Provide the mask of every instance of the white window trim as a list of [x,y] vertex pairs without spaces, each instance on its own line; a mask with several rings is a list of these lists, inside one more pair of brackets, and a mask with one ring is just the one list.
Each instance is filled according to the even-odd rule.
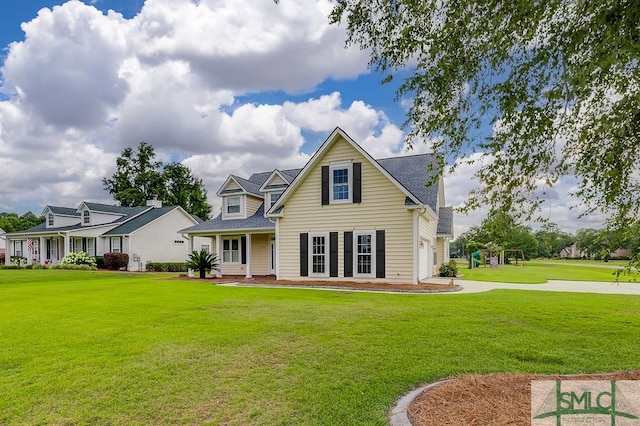
[[[329,166],[329,200],[330,204],[351,203],[353,198],[353,171],[352,162],[348,161],[332,163]],[[347,199],[334,200],[334,190],[333,174],[334,170],[339,170],[342,169],[348,169],[348,181],[349,195]]]
[[278,199],[280,195],[281,196],[284,191],[270,191],[265,194],[266,204],[265,213],[268,211],[274,203],[276,202],[271,200],[272,195],[278,194]]
[[[360,278],[376,278],[376,231],[362,230],[364,231],[353,231],[353,276]],[[371,273],[365,274],[358,273],[358,236],[362,235],[371,235]]]
[[[329,277],[329,271],[330,267],[329,263],[330,259],[330,249],[329,232],[317,232],[313,233],[308,233],[308,277],[320,277],[325,278]],[[325,269],[325,273],[313,273],[313,237],[324,237],[325,245],[324,261]]]
[[86,251],[89,256],[95,256],[96,250],[96,238],[92,237],[88,237],[86,240],[87,251]]
[[[122,245],[121,242],[120,237],[111,237],[111,252],[117,252],[122,253],[123,251]],[[118,247],[118,251],[115,251],[114,249],[116,244],[113,243],[116,242],[117,242]]]
[[83,213],[83,225],[90,225],[91,223],[91,215],[89,210],[84,210]]
[[[241,195],[234,195],[232,196],[226,196],[224,199],[224,215],[228,217],[242,216],[243,212],[243,196]],[[229,206],[229,201],[234,198],[237,198],[239,201],[239,211],[230,213],[228,210]]]
[[47,227],[54,226],[55,222],[53,213],[48,213],[47,218]]
[[73,248],[73,252],[82,252],[83,250],[82,237],[73,237],[73,243],[74,247]]
[[[241,264],[242,260],[242,245],[241,247],[242,242],[240,236],[236,236],[234,237],[222,237],[221,240],[222,252],[221,263],[229,265],[237,265]],[[233,263],[232,259],[232,241],[238,240],[238,261]],[[224,242],[229,240],[229,253],[230,253],[229,257],[230,261],[225,261],[224,258],[225,249],[224,248]]]

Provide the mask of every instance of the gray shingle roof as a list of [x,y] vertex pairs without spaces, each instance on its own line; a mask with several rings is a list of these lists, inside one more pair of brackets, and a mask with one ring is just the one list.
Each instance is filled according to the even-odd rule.
[[[423,204],[428,205],[435,212],[437,211],[438,193],[438,182],[426,187],[431,177],[438,173],[437,164],[437,157],[433,154],[421,154],[416,155],[395,157],[376,160],[381,167],[382,167]],[[431,171],[430,166],[434,168]]]
[[255,214],[245,219],[232,219],[222,220],[222,213],[215,218],[185,229],[179,232],[187,232],[218,231],[253,229],[275,229],[275,224],[265,217],[264,216],[264,202],[258,209]]
[[438,214],[437,235],[448,235],[453,236],[453,207],[440,207]]
[[92,211],[98,212],[119,214],[131,216],[139,213],[149,208],[148,206],[126,207],[96,203],[88,202],[84,202],[88,209]]
[[259,190],[261,184],[240,177],[235,175],[231,175],[236,181],[246,192],[257,195],[258,196],[262,196],[262,194]]
[[145,225],[177,208],[176,206],[166,206],[168,207],[152,208],[146,212],[129,220],[113,229],[101,235],[128,235]]
[[60,215],[74,216],[78,216],[81,214],[77,212],[75,208],[62,207],[56,206],[47,206],[46,205],[53,214]]

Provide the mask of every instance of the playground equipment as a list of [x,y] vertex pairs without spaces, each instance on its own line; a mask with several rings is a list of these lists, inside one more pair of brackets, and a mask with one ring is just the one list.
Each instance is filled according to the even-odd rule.
[[483,264],[485,268],[488,260],[491,268],[497,268],[501,265],[505,265],[505,253],[514,253],[518,255],[513,256],[516,260],[516,265],[518,265],[518,260],[522,259],[522,266],[525,267],[525,259],[523,251],[519,249],[482,249],[472,252],[470,266],[472,268],[476,268]]

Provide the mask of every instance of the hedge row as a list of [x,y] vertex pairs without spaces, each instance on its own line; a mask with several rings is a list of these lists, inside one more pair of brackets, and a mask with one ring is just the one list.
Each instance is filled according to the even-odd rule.
[[146,270],[154,272],[187,272],[188,270],[186,262],[148,262],[146,265]]

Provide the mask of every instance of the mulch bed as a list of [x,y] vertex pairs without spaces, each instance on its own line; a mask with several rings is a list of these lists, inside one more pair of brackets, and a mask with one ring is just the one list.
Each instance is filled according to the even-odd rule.
[[[451,285],[445,284],[426,283],[414,284],[399,284],[368,282],[356,283],[357,282],[336,281],[306,280],[302,281],[276,280],[274,276],[269,276],[249,278],[242,276],[224,276],[221,278],[207,278],[218,284],[223,284],[236,283],[240,285],[255,286],[281,286],[321,288],[330,288],[350,290],[366,290],[394,292],[423,292],[427,293],[436,292],[444,292],[457,291],[463,288],[459,285],[455,284]],[[188,278],[182,275],[180,279],[198,279],[196,278]]]
[[425,391],[410,404],[407,411],[408,418],[413,426],[457,425],[461,426],[512,425],[531,425],[531,380],[640,380],[640,370],[613,373],[576,375],[538,375],[515,373],[504,373],[484,375],[472,374],[458,376]]

